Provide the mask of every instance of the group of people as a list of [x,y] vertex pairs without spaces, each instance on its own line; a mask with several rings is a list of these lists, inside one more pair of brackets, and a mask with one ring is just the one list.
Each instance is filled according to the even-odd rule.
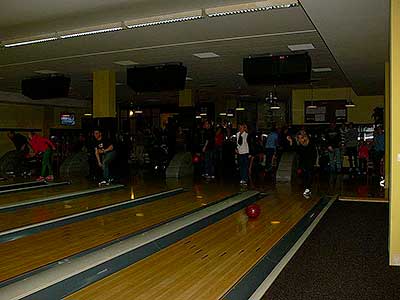
[[[10,131],[8,134],[9,139],[12,141],[22,161],[27,159],[34,158],[41,160],[41,169],[40,174],[37,178],[37,181],[53,181],[54,179],[52,157],[56,147],[54,143],[49,139],[34,132],[28,132],[27,137],[14,131]],[[93,149],[88,149],[88,152],[93,153],[94,157],[95,157],[97,166],[102,169],[102,177],[99,185],[108,185],[112,180],[110,172],[110,165],[116,158],[116,152],[112,141],[104,137],[102,131],[98,130],[94,130]]]

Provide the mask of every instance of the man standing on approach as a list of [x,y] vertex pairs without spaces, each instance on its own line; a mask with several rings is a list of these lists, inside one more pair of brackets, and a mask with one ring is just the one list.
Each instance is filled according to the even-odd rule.
[[109,185],[111,181],[110,172],[110,165],[112,161],[116,159],[116,152],[112,143],[107,139],[102,137],[103,133],[99,130],[94,130],[95,144],[95,155],[99,166],[103,171],[103,180],[98,184],[101,185],[105,184]]

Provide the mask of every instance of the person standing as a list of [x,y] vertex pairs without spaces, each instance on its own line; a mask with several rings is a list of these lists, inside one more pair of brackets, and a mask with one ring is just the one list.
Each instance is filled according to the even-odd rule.
[[350,122],[347,130],[345,136],[345,147],[346,153],[349,159],[350,166],[350,170],[348,171],[352,172],[354,167],[356,172],[357,170],[358,172],[358,162],[357,157],[358,151],[357,153],[358,137],[358,133],[357,128],[354,128],[354,123]]
[[303,196],[307,198],[311,197],[311,193],[313,178],[313,173],[314,169],[317,159],[317,150],[315,145],[310,141],[309,137],[305,131],[301,131],[296,134],[296,142],[294,142],[291,136],[287,136],[287,140],[289,141],[290,146],[294,147],[298,155],[299,168],[302,170],[304,186]]
[[31,156],[39,156],[43,154],[41,168],[41,175],[37,179],[37,181],[52,181],[54,180],[52,164],[52,154],[56,149],[55,145],[48,139],[39,135],[34,132],[30,132],[28,135],[29,143],[33,152]]
[[383,175],[381,171],[380,170],[381,161],[384,156],[385,152],[385,139],[383,130],[381,126],[378,126],[375,133],[374,140],[374,154],[373,158],[374,164],[374,168],[375,174],[380,174],[381,176]]
[[236,136],[237,145],[236,148],[237,153],[239,157],[238,162],[239,160],[240,180],[240,184],[244,185],[248,185],[247,184],[249,177],[248,178],[249,165],[249,150],[248,137],[247,128],[246,124],[241,124],[239,127],[239,131]]
[[266,142],[265,148],[266,162],[266,170],[267,172],[271,172],[273,167],[272,163],[277,150],[279,136],[276,129],[274,128],[267,137]]
[[111,183],[110,169],[110,165],[116,158],[116,152],[113,145],[111,141],[105,138],[100,130],[94,130],[95,144],[95,154],[97,161],[98,165],[103,171],[103,180],[98,184],[101,185],[105,184],[107,185]]
[[205,130],[205,143],[202,150],[205,155],[205,177],[208,179],[214,179],[215,177],[215,134],[213,129],[209,121],[205,121],[203,125],[203,127]]
[[327,146],[329,154],[329,160],[330,168],[331,172],[336,172],[340,173],[341,171],[342,164],[341,163],[341,151],[340,147],[341,135],[339,130],[338,130],[335,122],[331,122],[330,127],[326,130],[325,137],[327,142]]

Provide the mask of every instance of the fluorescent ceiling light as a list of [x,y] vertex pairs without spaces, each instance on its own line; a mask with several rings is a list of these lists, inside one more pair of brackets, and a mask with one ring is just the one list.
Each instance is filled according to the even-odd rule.
[[325,67],[321,68],[313,68],[312,71],[316,73],[321,72],[330,72],[333,70],[329,67]]
[[345,107],[348,108],[354,108],[356,106],[352,101],[348,101],[350,102],[346,103]]
[[245,75],[243,73],[239,73],[236,75],[241,76],[243,77]]
[[210,58],[214,58],[219,57],[219,55],[215,53],[211,52],[205,52],[203,53],[198,53],[192,54],[195,56],[202,59]]
[[85,113],[84,116],[92,116],[92,114],[90,113]]
[[126,60],[122,61],[117,61],[113,63],[115,64],[125,66],[137,65],[139,63],[129,60]]
[[33,72],[36,72],[34,73],[43,74],[56,74],[59,72],[52,70],[38,70]]
[[107,24],[96,26],[77,29],[68,31],[60,32],[59,34],[62,39],[70,38],[89,35],[118,31],[123,29],[123,28],[120,23],[114,23],[110,24]]
[[317,109],[317,106],[315,105],[308,105],[307,108],[310,109]]
[[243,111],[246,109],[243,107],[238,107],[237,106],[236,111]]
[[249,13],[253,12],[266,11],[274,9],[280,9],[294,7],[299,5],[298,1],[294,0],[268,0],[270,1],[265,1],[249,3],[235,5],[231,5],[218,7],[205,9],[205,13],[210,17],[217,17],[238,14]]
[[181,13],[170,14],[159,16],[151,17],[138,19],[125,21],[124,24],[129,28],[137,28],[164,24],[180,22],[188,21],[203,18],[202,11],[200,10],[196,10],[194,11],[183,12]]
[[315,49],[314,45],[310,43],[311,44],[302,44],[292,45],[288,45],[288,48],[292,51],[299,51],[310,50]]
[[235,115],[233,113],[229,113],[228,112],[227,117],[233,117]]
[[277,104],[272,104],[274,105],[271,105],[270,109],[273,110],[279,110],[280,108],[281,107]]
[[199,119],[203,118],[199,115],[198,115],[194,118]]
[[144,112],[141,110],[135,110],[134,113],[137,114],[141,114]]
[[11,41],[5,41],[4,43],[4,47],[7,48],[15,47],[20,46],[28,45],[32,44],[41,43],[49,41],[57,40],[59,38],[55,37],[47,37],[49,38],[34,39],[22,41],[15,42]]
[[200,113],[200,116],[207,116],[207,113]]
[[219,113],[220,116],[227,116],[227,113]]
[[190,77],[186,77],[186,81],[191,81],[194,80]]

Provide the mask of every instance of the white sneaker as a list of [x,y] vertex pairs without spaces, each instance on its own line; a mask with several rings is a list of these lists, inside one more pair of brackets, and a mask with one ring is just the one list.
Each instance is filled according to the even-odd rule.
[[304,193],[303,191],[303,196],[307,198],[309,198],[311,195],[311,190],[309,189],[305,189]]

